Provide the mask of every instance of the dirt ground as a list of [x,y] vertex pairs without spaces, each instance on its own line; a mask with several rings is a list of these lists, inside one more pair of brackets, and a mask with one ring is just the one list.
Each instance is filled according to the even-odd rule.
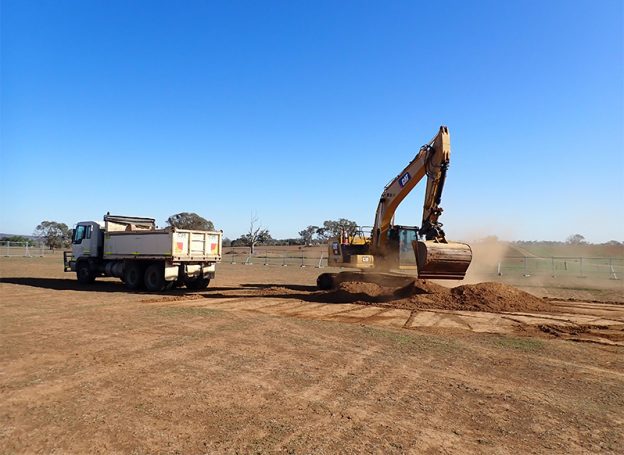
[[0,453],[354,453],[514,453],[620,453],[624,443],[624,304],[568,300],[557,290],[558,300],[540,299],[539,311],[503,311],[429,307],[413,306],[353,299],[346,303],[326,303],[314,286],[319,269],[222,263],[208,290],[198,293],[179,291],[160,294],[129,293],[117,279],[102,279],[92,286],[78,286],[73,275],[62,273],[61,257],[41,258],[0,258]]

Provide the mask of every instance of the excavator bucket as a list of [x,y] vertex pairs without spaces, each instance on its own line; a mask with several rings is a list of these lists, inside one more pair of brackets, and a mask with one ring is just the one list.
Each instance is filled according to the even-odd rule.
[[418,278],[425,279],[443,279],[460,280],[464,278],[472,259],[472,252],[470,246],[466,244],[454,242],[444,243],[439,243],[432,241],[414,241],[413,246],[416,256],[418,271]]

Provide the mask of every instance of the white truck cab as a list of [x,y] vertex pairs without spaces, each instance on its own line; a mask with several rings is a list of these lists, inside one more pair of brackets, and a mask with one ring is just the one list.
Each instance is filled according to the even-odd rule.
[[88,221],[86,222],[79,222],[73,231],[72,242],[72,253],[75,258],[97,257],[99,256],[103,246],[103,232],[101,231],[100,224],[96,222]]

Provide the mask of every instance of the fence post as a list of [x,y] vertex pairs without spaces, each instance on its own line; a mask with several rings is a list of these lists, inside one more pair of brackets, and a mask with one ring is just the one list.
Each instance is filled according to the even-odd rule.
[[318,264],[317,268],[322,268],[322,263],[324,255],[324,254],[322,251],[321,254]]
[[304,263],[304,254],[302,250],[301,257],[301,263],[300,267],[302,268],[306,267]]
[[7,245],[5,246],[7,246],[6,251],[7,249],[6,253],[6,257],[10,257],[10,241],[7,241]]
[[287,265],[286,260],[286,256],[284,253],[282,256],[283,261],[282,262],[282,267],[286,267]]
[[269,251],[265,250],[265,260],[263,265],[266,266],[268,266],[268,252]]
[[530,276],[528,272],[528,260],[527,256],[524,256],[524,277],[528,277]]
[[236,254],[233,250],[231,257],[231,264],[236,264],[235,257],[236,259]]
[[610,274],[610,279],[614,280],[618,280],[618,278],[615,271],[613,267],[613,258],[609,258]]
[[580,276],[578,277],[585,277],[583,269],[583,257],[581,257],[579,258],[580,262]]

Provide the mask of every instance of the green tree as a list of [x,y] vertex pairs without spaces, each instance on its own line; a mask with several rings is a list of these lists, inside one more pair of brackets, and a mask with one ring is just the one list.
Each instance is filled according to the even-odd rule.
[[182,212],[170,216],[167,220],[167,224],[179,229],[198,230],[207,230],[209,231],[214,230],[214,224],[210,221],[193,212]]
[[346,219],[342,218],[338,220],[327,220],[323,222],[323,227],[319,228],[317,232],[318,236],[322,239],[328,239],[334,237],[340,237],[343,232],[350,236],[357,234],[358,227],[357,223],[353,221]]
[[318,232],[319,228],[318,226],[309,225],[304,229],[298,233],[300,236],[302,240],[304,245],[308,246],[311,245],[314,237]]
[[71,231],[65,223],[61,223],[54,221],[42,221],[35,229],[34,236],[44,241],[45,244],[52,250],[56,248],[60,248],[66,246],[68,246],[71,240]]
[[577,234],[575,234],[570,236],[566,239],[566,243],[573,245],[578,245],[585,244],[587,243],[583,235]]

